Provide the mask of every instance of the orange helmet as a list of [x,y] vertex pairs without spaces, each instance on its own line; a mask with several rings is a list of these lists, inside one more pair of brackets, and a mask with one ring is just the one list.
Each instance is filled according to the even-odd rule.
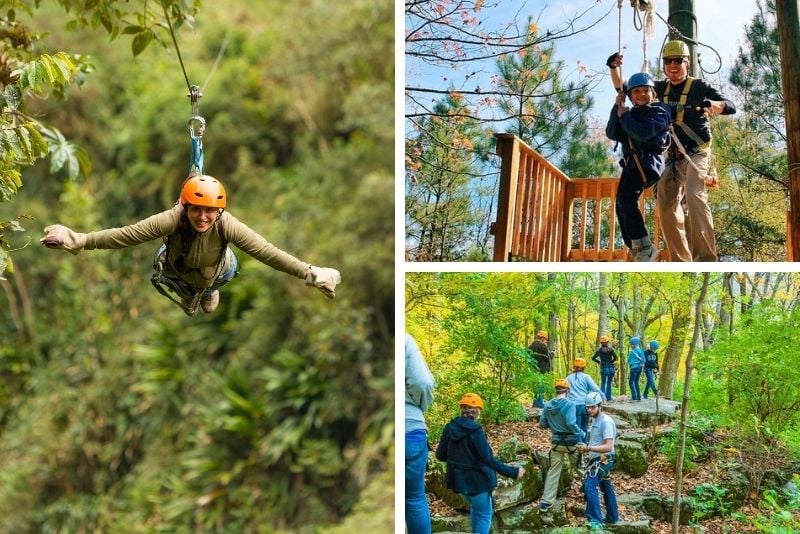
[[558,389],[569,389],[570,387],[569,383],[566,379],[562,378],[555,381],[555,388]]
[[599,337],[599,342],[602,343],[608,343],[610,340],[609,336],[603,335]]
[[575,358],[573,366],[576,368],[581,369],[585,369],[587,364],[586,360],[583,358],[577,357],[579,358]]
[[227,198],[225,190],[222,184],[216,179],[210,176],[204,175],[196,175],[188,177],[182,187],[180,197],[181,204],[186,205],[188,204],[216,208],[225,208]]
[[459,402],[460,406],[466,406],[483,409],[484,405],[482,398],[478,395],[474,393],[465,393]]
[[542,337],[540,338],[548,339],[549,338],[549,334],[545,331],[542,330],[537,333],[537,337]]

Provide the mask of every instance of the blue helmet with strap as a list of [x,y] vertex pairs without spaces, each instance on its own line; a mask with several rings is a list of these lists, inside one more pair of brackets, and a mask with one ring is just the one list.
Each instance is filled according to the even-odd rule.
[[635,336],[630,338],[630,344],[633,345],[638,346],[640,343],[640,338]]
[[654,351],[658,349],[660,345],[658,341],[656,340],[651,340],[649,343],[649,345],[650,349]]
[[639,72],[632,75],[629,79],[627,83],[627,92],[630,93],[634,88],[639,87],[646,86],[655,89],[654,79],[647,73],[643,72]]

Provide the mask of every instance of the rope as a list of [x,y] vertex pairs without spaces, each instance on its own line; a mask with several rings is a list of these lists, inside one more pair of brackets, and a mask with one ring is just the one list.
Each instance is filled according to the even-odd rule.
[[[692,43],[698,46],[702,46],[712,51],[717,58],[718,67],[715,70],[711,71],[705,69],[698,58],[698,63],[702,72],[710,75],[715,74],[721,70],[722,64],[722,58],[718,51],[713,47],[707,44],[694,39],[692,39],[685,35],[681,32],[660,14],[656,12],[653,13],[667,26],[669,33],[674,34],[686,42]],[[662,44],[662,50],[669,36],[666,36]]]
[[191,92],[191,85],[184,64],[171,22],[171,20],[168,14],[165,4],[161,3],[162,7],[168,26],[173,43],[176,51],[185,80],[187,85],[187,89]]
[[622,25],[622,8],[623,0],[617,0],[618,6],[618,48],[617,53],[621,52],[622,46],[621,48]]

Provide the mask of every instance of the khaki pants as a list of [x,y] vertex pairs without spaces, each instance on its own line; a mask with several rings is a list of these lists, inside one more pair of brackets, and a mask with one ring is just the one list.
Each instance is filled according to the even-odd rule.
[[[708,195],[704,181],[709,165],[710,149],[704,149],[691,156],[694,167],[684,158],[673,165],[672,159],[667,161],[666,168],[657,185],[657,209],[663,233],[672,261],[717,261],[716,244],[711,210],[708,204]],[[683,203],[685,199],[685,214]]]
[[550,463],[543,492],[542,501],[553,504],[557,496],[559,482],[562,469],[565,463],[570,462],[574,470],[576,466],[577,456],[575,452],[575,446],[568,447],[563,445],[554,445],[549,453]]

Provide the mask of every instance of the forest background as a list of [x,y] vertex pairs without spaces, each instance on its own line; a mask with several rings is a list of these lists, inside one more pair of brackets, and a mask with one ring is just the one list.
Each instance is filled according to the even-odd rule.
[[[455,403],[467,390],[477,392],[487,400],[484,421],[495,422],[525,419],[524,405],[530,404],[537,383],[542,381],[551,389],[553,380],[568,375],[577,356],[589,361],[587,371],[599,385],[599,367],[590,361],[601,335],[608,335],[620,359],[614,391],[627,395],[627,358],[630,337],[660,341],[658,389],[662,397],[681,400],[687,356],[693,355],[694,378],[690,399],[690,409],[745,434],[768,435],[781,440],[800,456],[800,396],[796,390],[800,357],[795,349],[800,339],[795,327],[800,316],[800,276],[796,273],[711,273],[698,315],[695,311],[705,275],[698,273],[600,273],[408,273],[406,287],[406,328],[417,341],[437,381],[436,401],[426,416],[432,435],[437,436],[456,408]],[[540,329],[549,332],[549,346],[555,353],[553,375],[540,375],[530,361],[527,347]]]
[[[2,109],[0,264],[0,513],[4,532],[293,532],[389,531],[394,525],[393,292],[393,161],[393,5],[387,1],[217,2],[119,2],[0,2],[0,102]],[[344,279],[333,302],[314,290],[239,253],[242,274],[222,291],[221,307],[212,315],[190,318],[154,291],[149,282],[156,243],[117,251],[85,251],[76,256],[43,248],[37,241],[45,225],[62,222],[79,232],[121,226],[171,207],[188,170],[189,144],[186,122],[191,114],[186,84],[168,32],[161,4],[169,9],[190,82],[204,87],[199,112],[206,119],[205,170],[226,184],[230,212],[281,248],[311,263],[339,268]]]
[[[496,217],[499,180],[499,158],[495,153],[495,133],[514,133],[572,178],[619,176],[619,150],[604,135],[609,109],[595,107],[595,96],[611,87],[605,65],[592,63],[587,56],[577,66],[564,60],[563,50],[603,47],[609,53],[616,48],[618,24],[629,42],[635,42],[636,13],[626,1],[618,23],[616,2],[587,0],[571,2],[568,10],[538,1],[521,1],[509,6],[501,2],[419,0],[405,3],[406,106],[405,119],[405,254],[408,261],[489,261],[493,248],[492,224]],[[788,176],[783,98],[774,0],[756,0],[755,16],[744,28],[730,26],[722,8],[717,19],[698,20],[700,39],[704,41],[704,28],[725,23],[726,32],[740,32],[741,46],[735,58],[715,57],[714,41],[701,48],[704,76],[737,106],[736,116],[713,119],[714,162],[722,185],[709,193],[720,259],[727,261],[786,261],[786,213],[788,209]],[[658,55],[668,27],[656,18],[647,69],[656,79],[664,79]],[[624,71],[627,77],[641,69],[633,49],[628,51]],[[599,26],[607,30],[604,38],[597,38]],[[666,19],[666,1],[658,5]]]

